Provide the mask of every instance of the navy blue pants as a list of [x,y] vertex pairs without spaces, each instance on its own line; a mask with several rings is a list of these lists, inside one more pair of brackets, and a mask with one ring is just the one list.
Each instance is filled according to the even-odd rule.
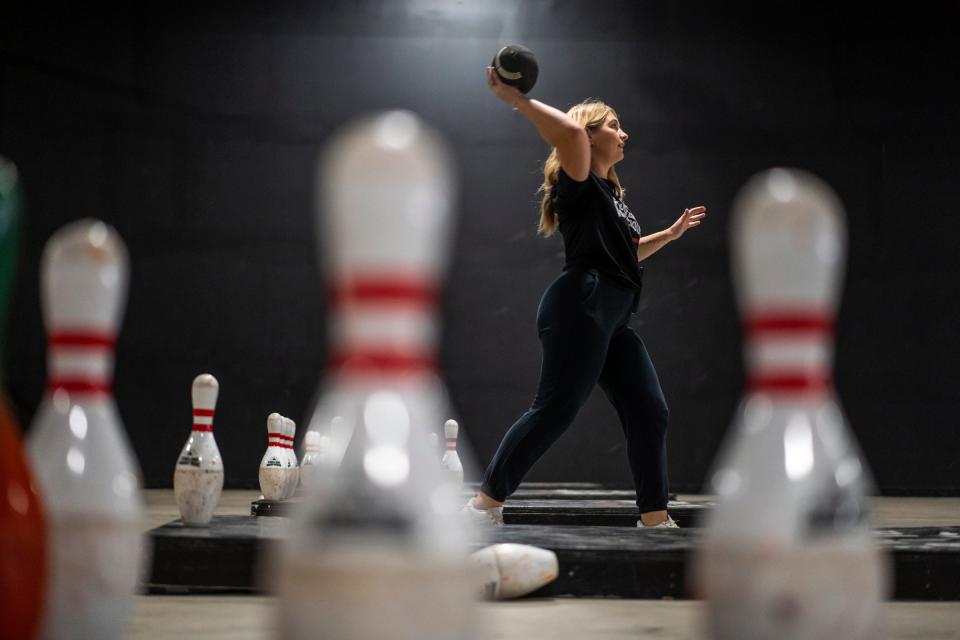
[[635,308],[635,291],[624,288],[596,270],[569,269],[560,274],[543,294],[537,313],[537,325],[543,352],[539,387],[533,404],[509,429],[484,473],[481,490],[495,500],[503,501],[514,492],[527,472],[569,426],[597,383],[615,407],[626,438],[626,450],[637,494],[637,504],[641,513],[666,509],[668,498],[666,447],[668,408],[653,364],[642,341],[628,324]]

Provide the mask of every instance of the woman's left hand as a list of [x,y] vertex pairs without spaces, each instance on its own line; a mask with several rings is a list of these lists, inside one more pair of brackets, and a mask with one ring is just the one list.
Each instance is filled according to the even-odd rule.
[[702,206],[686,209],[679,219],[667,230],[671,240],[679,239],[688,229],[699,225],[706,214],[706,207]]

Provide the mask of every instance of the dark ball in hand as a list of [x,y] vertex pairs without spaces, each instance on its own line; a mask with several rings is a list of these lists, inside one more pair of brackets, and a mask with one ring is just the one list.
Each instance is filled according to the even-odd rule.
[[518,88],[522,94],[526,94],[532,89],[536,82],[538,74],[538,65],[532,50],[520,45],[508,45],[499,50],[491,63],[503,83]]

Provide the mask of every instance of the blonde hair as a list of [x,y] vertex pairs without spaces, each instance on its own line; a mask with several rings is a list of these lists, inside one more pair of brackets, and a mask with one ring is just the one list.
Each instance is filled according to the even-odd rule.
[[[558,216],[552,206],[552,188],[557,183],[560,167],[556,149],[554,147],[544,163],[544,180],[537,193],[542,195],[540,210],[540,219],[538,227],[538,235],[548,238],[558,230]],[[602,125],[609,113],[617,114],[610,106],[599,100],[589,98],[567,110],[567,115],[586,129],[594,129]],[[613,182],[620,198],[624,198],[625,192],[612,165],[606,178]]]

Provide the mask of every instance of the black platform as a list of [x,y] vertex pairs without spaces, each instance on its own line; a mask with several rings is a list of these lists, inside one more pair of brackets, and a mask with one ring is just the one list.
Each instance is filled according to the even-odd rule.
[[[686,598],[685,565],[702,531],[694,528],[638,530],[634,527],[552,525],[509,525],[495,530],[492,542],[512,542],[535,545],[556,551],[560,565],[559,579],[533,595],[556,596],[600,596],[630,598]],[[152,575],[146,586],[150,593],[259,592],[255,565],[266,544],[283,539],[288,519],[279,517],[225,516],[214,518],[209,528],[189,528],[176,521],[150,531],[154,547]],[[960,600],[960,527],[880,529],[876,531],[878,542],[892,553],[895,570],[894,600]]]
[[[605,486],[597,483],[547,483],[525,482],[511,495],[507,504],[516,500],[535,500],[540,499],[563,500],[627,500],[632,502],[636,500],[636,492],[634,488]],[[475,483],[463,483],[463,497],[464,501],[476,494],[479,489],[479,485]],[[278,512],[270,512],[269,504],[263,513],[251,513],[255,515],[278,515]],[[672,493],[668,495],[670,501],[677,501],[677,494]],[[295,498],[302,496],[302,489],[298,489]]]
[[[577,482],[553,483],[523,482],[510,497],[507,503],[516,500],[546,499],[563,500],[636,500],[636,491],[633,487],[621,486],[610,486],[597,483]],[[479,483],[463,483],[464,500],[476,494],[480,488]],[[677,501],[677,495],[672,493],[668,496],[670,501]]]
[[[505,524],[524,524],[634,527],[640,514],[634,500],[600,499],[562,499],[558,500],[538,499],[512,499],[504,505],[503,515]],[[706,510],[713,506],[711,501],[672,501],[667,505],[671,517],[682,527],[695,527]],[[287,516],[298,506],[300,499],[294,498],[286,501],[256,500],[251,503],[251,516]]]

